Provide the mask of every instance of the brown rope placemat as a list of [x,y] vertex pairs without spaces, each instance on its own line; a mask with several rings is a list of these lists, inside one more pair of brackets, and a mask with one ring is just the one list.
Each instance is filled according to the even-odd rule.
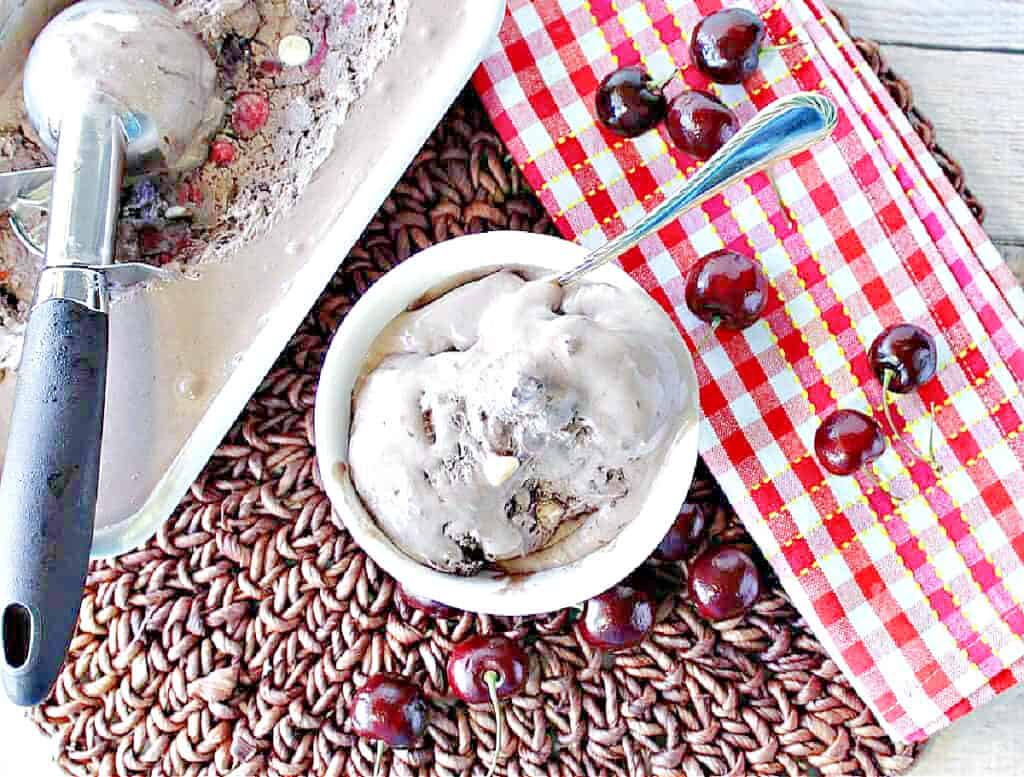
[[[463,233],[502,227],[552,233],[551,223],[506,156],[474,95],[459,98],[392,193],[176,512],[144,549],[91,565],[80,620],[68,662],[48,700],[33,712],[36,722],[56,740],[60,765],[75,775],[275,775],[371,775],[375,744],[355,738],[347,728],[347,703],[368,674],[387,669],[415,679],[431,703],[430,727],[421,749],[389,751],[384,766],[394,775],[483,775],[495,742],[495,719],[489,707],[469,708],[449,695],[444,667],[452,645],[473,632],[506,632],[530,645],[531,669],[525,691],[505,704],[506,732],[501,772],[513,776],[875,774],[899,773],[912,763],[915,750],[890,741],[776,583],[748,616],[714,625],[702,620],[678,591],[679,566],[659,567],[660,582],[671,592],[660,602],[655,632],[639,647],[611,656],[595,651],[579,638],[568,611],[528,620],[469,615],[447,620],[426,617],[393,599],[394,583],[355,545],[333,513],[320,484],[313,441],[314,399],[320,365],[337,324],[373,280],[418,249]],[[888,71],[875,43],[857,42],[957,186],[964,192],[961,169],[935,145],[931,125],[912,107],[909,87]],[[711,535],[744,544],[750,540],[702,466],[689,496],[715,514]]]

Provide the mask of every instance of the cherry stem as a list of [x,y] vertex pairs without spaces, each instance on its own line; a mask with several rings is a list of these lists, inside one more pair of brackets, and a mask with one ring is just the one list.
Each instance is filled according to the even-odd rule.
[[503,746],[503,721],[499,699],[497,693],[501,678],[495,670],[487,670],[482,678],[488,687],[489,694],[496,720],[496,735],[494,753],[487,772],[486,777],[493,777],[497,767],[499,755]]
[[894,492],[887,486],[873,469],[868,470],[868,477],[875,485],[879,491],[889,496],[892,501],[896,503],[905,501],[907,497],[902,496]]
[[891,413],[892,395],[890,388],[894,372],[890,368],[883,371],[882,387],[883,391],[883,408],[886,419],[894,436],[900,439],[900,434],[894,421]]
[[383,759],[385,744],[383,740],[379,740],[377,743],[375,758],[374,762],[373,777],[379,777]]
[[771,45],[773,46],[762,47],[761,53],[774,52],[799,47],[805,45],[800,41],[793,41],[788,43]]
[[677,67],[667,76],[661,80],[651,83],[651,91],[660,91],[680,73],[681,69]]
[[912,440],[908,442],[905,435],[898,431],[892,417],[890,408],[893,402],[892,392],[890,390],[891,383],[894,373],[892,369],[885,369],[882,376],[883,399],[883,407],[885,416],[895,438],[904,442],[912,450],[913,454],[929,465],[937,475],[941,475],[941,467],[936,463],[934,442],[935,434],[934,405],[931,406],[930,417],[931,424],[929,432],[929,443],[927,455],[923,454]]
[[929,449],[928,458],[933,467],[938,473],[942,473],[942,467],[935,457],[935,434],[937,423],[935,416],[935,405],[932,403],[929,410],[930,419],[931,423],[929,433]]
[[775,178],[769,170],[765,171],[775,195],[781,211],[790,226],[795,230],[800,230],[795,222],[790,209],[786,204],[783,198],[781,191]]
[[697,351],[702,352],[714,336],[716,331],[722,323],[721,317],[715,316],[709,326],[707,333],[698,346]]

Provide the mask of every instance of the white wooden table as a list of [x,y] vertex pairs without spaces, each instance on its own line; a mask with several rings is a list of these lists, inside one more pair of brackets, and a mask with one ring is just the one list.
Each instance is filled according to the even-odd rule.
[[[848,18],[854,33],[884,43],[884,54],[894,70],[913,85],[916,104],[935,125],[940,143],[964,166],[970,186],[987,208],[986,229],[1024,281],[1024,198],[1018,195],[1017,182],[1024,165],[1024,36],[1024,0],[831,0]],[[1015,689],[932,740],[912,777],[1016,777],[1024,774],[1024,742],[1019,721],[1024,709],[1024,689]],[[0,777],[57,777],[62,772],[46,763],[52,748],[0,693]]]

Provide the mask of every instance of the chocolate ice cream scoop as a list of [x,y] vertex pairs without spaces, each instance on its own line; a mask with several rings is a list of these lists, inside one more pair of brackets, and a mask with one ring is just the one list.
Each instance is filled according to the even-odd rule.
[[684,379],[661,316],[647,305],[642,292],[589,282],[564,290],[552,278],[529,280],[507,269],[463,285],[418,310],[399,316],[375,343],[374,366],[356,393],[349,451],[352,476],[360,496],[384,532],[409,555],[440,570],[470,575],[491,561],[509,569],[534,552],[573,539],[575,556],[604,544],[635,516],[636,500],[623,501],[633,491],[638,497],[647,489],[687,399]]

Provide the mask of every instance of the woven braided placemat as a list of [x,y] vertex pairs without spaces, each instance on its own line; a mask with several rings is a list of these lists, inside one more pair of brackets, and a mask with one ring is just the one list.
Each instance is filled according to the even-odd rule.
[[[334,516],[320,486],[313,439],[313,407],[319,369],[333,331],[353,303],[377,277],[418,249],[459,234],[501,227],[553,232],[550,222],[511,165],[474,96],[465,92],[446,116],[386,202],[174,515],[145,548],[90,568],[80,622],[65,669],[49,699],[32,713],[38,724],[55,739],[60,765],[75,775],[371,775],[375,745],[355,738],[346,729],[347,703],[368,674],[385,668],[415,678],[431,701],[431,725],[423,748],[388,752],[384,770],[397,775],[482,775],[495,743],[495,720],[489,708],[469,708],[450,697],[443,668],[452,644],[473,632],[506,631],[530,643],[531,673],[525,692],[504,705],[507,723],[501,772],[511,775],[594,775],[893,774],[913,763],[915,749],[889,740],[776,584],[747,617],[710,625],[674,592],[661,601],[654,635],[638,648],[612,656],[599,654],[578,639],[568,611],[530,620],[468,615],[449,620],[429,619],[393,599],[393,582],[360,551]],[[888,70],[875,43],[856,42],[976,213],[982,209],[964,189],[961,168],[935,145],[931,125],[913,108],[910,87]],[[738,542],[750,541],[702,467],[689,497],[708,504],[715,515],[711,534]],[[666,588],[677,589],[681,568],[673,564],[658,569]]]

